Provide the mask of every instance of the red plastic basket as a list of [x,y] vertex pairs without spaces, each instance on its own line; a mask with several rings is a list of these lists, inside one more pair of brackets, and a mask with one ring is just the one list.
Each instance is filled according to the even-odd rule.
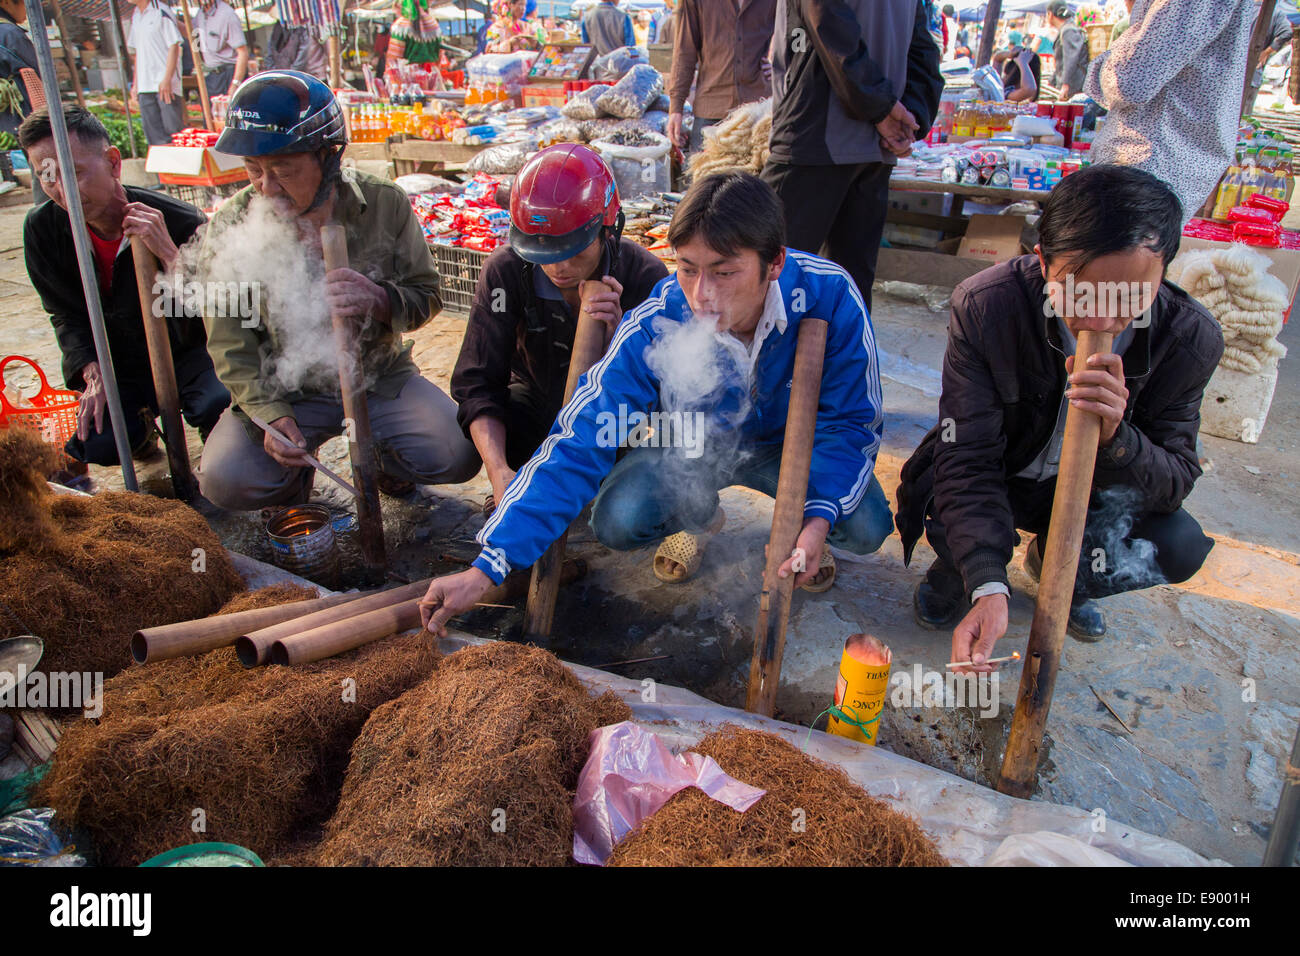
[[75,391],[51,387],[43,371],[36,362],[24,356],[10,355],[0,360],[0,383],[3,383],[5,371],[12,362],[25,363],[35,370],[42,384],[38,393],[26,399],[31,407],[19,407],[12,404],[0,387],[0,428],[12,427],[29,429],[55,448],[64,464],[72,460],[63,452],[63,447],[76,431],[80,395]]

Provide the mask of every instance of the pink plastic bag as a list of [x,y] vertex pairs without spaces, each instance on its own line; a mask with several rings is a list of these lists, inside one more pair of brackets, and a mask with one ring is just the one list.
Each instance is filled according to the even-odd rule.
[[590,755],[581,773],[574,801],[574,859],[579,863],[602,865],[609,859],[615,845],[679,791],[694,785],[711,797],[739,812],[745,812],[767,792],[742,783],[726,774],[712,758],[691,752],[676,756],[653,734],[645,731],[633,722],[627,721],[592,731]]

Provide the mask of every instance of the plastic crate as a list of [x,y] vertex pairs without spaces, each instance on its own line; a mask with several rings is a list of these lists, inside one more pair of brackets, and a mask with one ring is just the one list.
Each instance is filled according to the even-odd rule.
[[249,184],[243,181],[212,186],[206,186],[172,183],[163,183],[163,189],[167,194],[180,201],[188,203],[200,209],[206,209],[216,197],[229,198]]
[[459,315],[468,315],[473,302],[479,276],[483,265],[490,253],[464,248],[434,243],[429,243],[435,264],[441,279],[441,292],[444,312]]

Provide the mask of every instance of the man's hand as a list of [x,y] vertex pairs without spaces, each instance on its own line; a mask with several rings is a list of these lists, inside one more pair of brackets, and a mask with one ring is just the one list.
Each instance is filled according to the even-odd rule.
[[580,283],[579,290],[582,312],[605,323],[611,336],[621,321],[623,312],[620,300],[623,292],[623,286],[612,276],[607,275],[597,280],[586,280]]
[[796,559],[794,553],[784,561],[777,573],[779,578],[786,578],[792,573],[796,574],[794,585],[797,589],[817,574],[820,568],[820,561],[826,537],[830,529],[829,521],[821,517],[811,517],[805,519],[794,550],[802,550],[804,557],[804,570],[796,572],[794,567]]
[[883,147],[899,157],[910,155],[914,134],[919,128],[914,116],[900,101],[896,101],[887,116],[875,126],[881,137]]
[[1065,84],[1060,89],[1058,101],[1063,103],[1069,100],[1072,95],[1069,85]]
[[493,585],[491,579],[478,568],[472,567],[464,571],[432,580],[420,604],[421,622],[424,627],[437,637],[446,637],[445,625],[448,620],[471,609]]
[[164,271],[170,271],[179,251],[169,234],[161,210],[140,202],[131,202],[126,205],[122,231],[128,236],[139,236],[152,253],[159,259]]
[[164,104],[170,104],[172,100],[171,80],[170,75],[164,78],[158,90],[158,97],[160,102]]
[[769,57],[765,55],[760,64],[760,69],[765,83],[771,83],[773,72],[772,66]]
[[386,290],[359,273],[349,268],[330,270],[326,275],[326,298],[331,311],[341,317],[360,323],[371,317],[387,326],[390,322],[390,301]]
[[984,663],[991,657],[994,645],[1005,634],[1008,624],[1008,596],[999,593],[984,596],[978,599],[953,632],[950,662],[954,663],[972,661],[974,665],[953,670],[968,673],[986,673],[996,670],[997,666]]
[[77,419],[76,437],[83,442],[87,441],[91,434],[90,427],[93,422],[95,435],[102,432],[106,405],[106,395],[98,362],[90,362],[81,370],[86,386],[80,397]]
[[683,114],[679,112],[673,112],[669,114],[666,126],[666,134],[668,139],[680,149],[686,149],[689,139],[683,130]]
[[516,471],[503,464],[500,468],[488,468],[488,477],[492,487],[494,499],[498,508],[503,500],[506,489],[515,476]]
[[264,433],[264,451],[278,463],[287,468],[310,467],[309,463],[304,456],[307,449],[307,443],[294,418],[285,415],[269,424],[293,443],[291,447],[272,437],[269,433]]
[[139,114],[139,104],[137,95],[136,84],[133,82],[130,87],[128,94],[128,104],[134,113]]
[[1087,370],[1074,374],[1074,356],[1066,356],[1066,369],[1070,386],[1066,393],[1071,405],[1097,414],[1101,419],[1100,447],[1105,448],[1111,444],[1124,417],[1129,391],[1126,387],[1121,356],[1113,353],[1099,353],[1089,357]]

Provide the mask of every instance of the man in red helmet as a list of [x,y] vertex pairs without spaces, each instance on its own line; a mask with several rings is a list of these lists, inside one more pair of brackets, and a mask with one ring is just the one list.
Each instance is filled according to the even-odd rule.
[[546,436],[563,403],[570,355],[585,283],[598,283],[604,288],[587,290],[585,308],[613,329],[627,311],[644,301],[667,271],[663,263],[640,245],[621,237],[623,220],[615,178],[596,152],[583,145],[559,144],[541,151],[522,168],[515,181],[510,202],[511,242],[491,254],[482,268],[461,351],[451,381],[451,394],[458,404],[458,421],[481,455],[493,490],[486,509],[501,499],[516,470],[531,457]]

